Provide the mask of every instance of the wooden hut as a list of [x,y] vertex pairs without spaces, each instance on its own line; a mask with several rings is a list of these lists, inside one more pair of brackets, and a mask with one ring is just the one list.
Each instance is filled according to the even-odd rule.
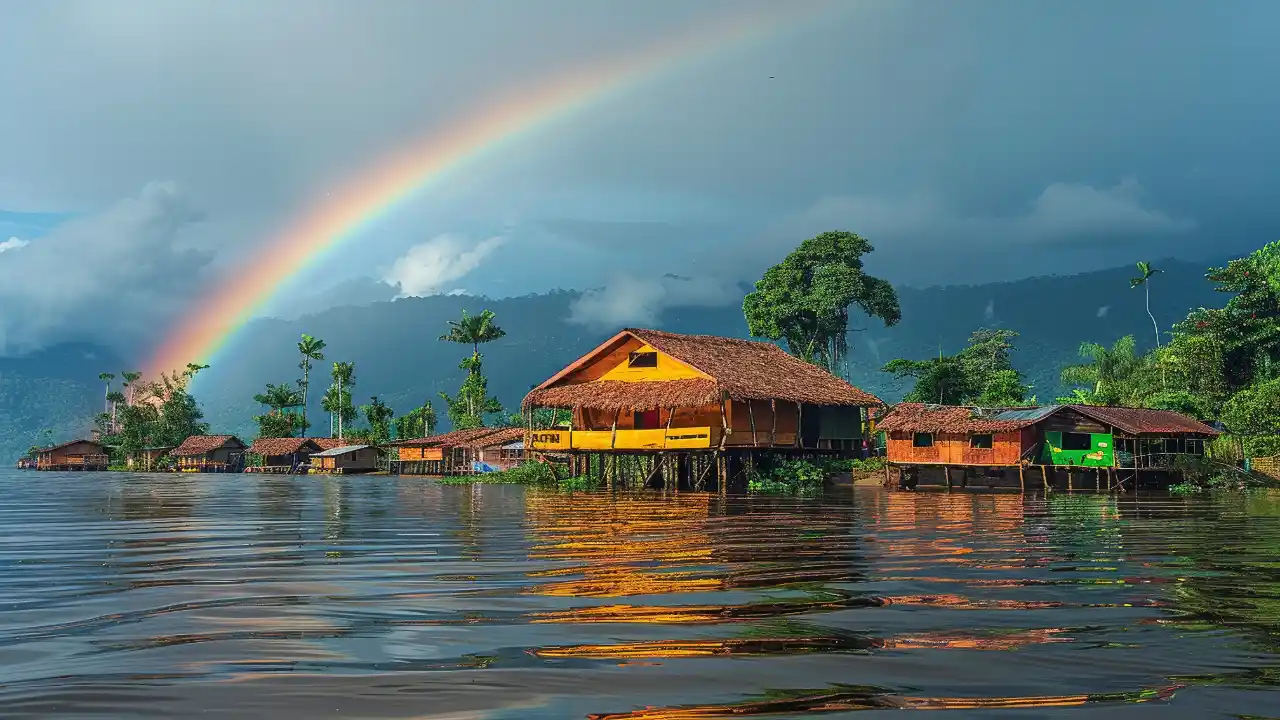
[[355,474],[372,472],[376,469],[378,456],[377,448],[367,445],[356,444],[336,447],[328,450],[322,450],[311,454],[311,471],[322,474]]
[[238,472],[243,469],[245,444],[233,435],[195,435],[187,438],[169,454],[177,461],[178,470],[182,472]]
[[144,448],[137,453],[127,458],[126,464],[130,469],[148,472],[161,469],[162,459],[175,449],[174,446],[153,446]]
[[258,438],[249,448],[248,453],[257,456],[254,464],[246,467],[246,472],[281,474],[305,473],[311,455],[323,449],[313,438],[290,438]]
[[[520,463],[523,459],[522,443],[525,432],[523,428],[501,428],[470,441],[459,444],[453,451],[461,456],[455,459],[454,468],[468,468],[472,472],[491,472],[509,469]],[[521,443],[521,451],[513,452],[508,446],[517,442]]]
[[[693,484],[701,488],[707,461],[716,465],[717,486],[725,490],[728,480],[746,478],[741,470],[760,458],[782,454],[819,454],[856,455],[861,449],[866,408],[881,404],[879,399],[814,365],[795,358],[771,343],[713,336],[683,335],[653,330],[625,329],[536,387],[523,400],[526,411],[549,407],[555,416],[548,427],[530,427],[523,444],[529,453],[566,455],[580,466],[584,455],[645,455],[674,453],[675,475],[689,479],[688,462],[699,464]],[[555,411],[565,409],[569,426],[566,430]]]
[[99,471],[108,469],[109,460],[102,443],[93,440],[77,439],[40,450],[35,465],[37,469],[53,471]]
[[505,430],[509,436],[523,437],[523,429],[513,433],[510,428],[496,428],[481,427],[457,430],[437,435],[419,438],[409,438],[395,441],[389,444],[396,450],[392,462],[393,471],[407,475],[445,475],[464,474],[473,471],[472,461],[479,447],[471,444],[477,441]]
[[1035,408],[993,409],[908,403],[896,406],[877,426],[886,434],[886,453],[889,463],[898,469],[904,485],[919,483],[968,486],[974,481],[989,486],[1010,483],[1015,476],[1020,487],[1026,488],[1029,473],[1033,482],[1050,488],[1063,483],[1070,490],[1082,482],[1095,487],[1137,486],[1140,472],[1158,472],[1168,475],[1176,474],[1176,456],[1204,454],[1206,440],[1218,434],[1213,428],[1173,411],[1076,405],[1057,405]]

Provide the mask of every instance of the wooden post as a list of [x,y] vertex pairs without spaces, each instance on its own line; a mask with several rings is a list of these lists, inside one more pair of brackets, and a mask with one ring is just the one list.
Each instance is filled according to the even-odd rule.
[[944,474],[946,486],[948,490],[952,490],[952,482],[951,465],[944,465]]
[[728,458],[727,454],[721,454],[717,459],[717,463],[718,493],[723,496],[727,494],[728,478]]
[[1043,488],[1046,490],[1050,489],[1050,483],[1047,474],[1047,465],[1041,465],[1042,475],[1042,480]]
[[612,425],[611,438],[611,443],[610,448],[613,449],[616,447],[616,440],[617,426],[620,413],[620,408],[615,410],[615,414]]
[[747,402],[748,404],[748,412],[752,436],[752,445],[753,447],[757,445],[757,432],[753,409],[754,401],[749,399]]
[[797,420],[795,438],[795,446],[800,447],[801,445],[802,408],[802,404],[798,402],[796,403],[797,411]]
[[720,398],[720,405],[722,425],[722,436],[718,447],[723,450],[726,444],[727,436],[731,431],[727,421],[727,412],[724,392],[722,390]]
[[1067,471],[1067,488],[1068,492],[1073,492],[1074,488],[1074,484],[1073,480],[1075,472],[1074,471],[1074,466],[1068,466]]
[[891,477],[890,466],[887,461],[885,464],[885,487],[889,488],[891,484]]
[[1099,492],[1101,489],[1101,482],[1102,468],[1097,468],[1099,469],[1095,469],[1095,492]]
[[777,415],[776,399],[770,399],[771,419],[770,444],[771,446],[776,445],[776,437]]
[[1019,465],[1019,476],[1020,488],[1021,492],[1025,493],[1026,489],[1025,474],[1025,465],[1020,462]]
[[664,432],[663,448],[665,449],[676,410],[675,406],[670,408],[670,409]]

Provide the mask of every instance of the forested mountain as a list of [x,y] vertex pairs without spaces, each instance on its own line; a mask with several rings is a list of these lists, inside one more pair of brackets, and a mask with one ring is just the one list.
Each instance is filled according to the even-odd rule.
[[[262,410],[252,399],[268,383],[292,382],[299,376],[296,343],[303,332],[326,341],[323,378],[313,377],[313,386],[328,385],[327,368],[337,359],[356,363],[355,403],[361,404],[374,394],[401,414],[431,398],[446,426],[438,391],[455,392],[465,377],[458,365],[470,349],[437,340],[463,310],[493,309],[507,336],[481,347],[491,390],[509,410],[516,410],[526,391],[608,337],[618,328],[589,328],[567,322],[576,293],[557,292],[496,300],[463,296],[437,296],[334,308],[299,319],[254,321],[196,380],[192,388],[215,431],[254,436],[253,416]],[[1083,340],[1109,344],[1125,334],[1135,334],[1141,348],[1155,343],[1141,293],[1128,287],[1134,270],[1130,266],[1071,276],[1049,276],[996,284],[926,288],[899,288],[903,321],[891,329],[855,319],[851,324],[849,374],[853,382],[893,402],[906,390],[878,369],[893,357],[925,358],[959,350],[973,330],[982,327],[1008,328],[1020,333],[1014,360],[1042,403],[1058,395],[1058,370],[1077,359],[1077,349]],[[34,443],[62,439],[87,430],[90,416],[102,407],[103,388],[97,373],[126,370],[123,361],[100,349],[78,346],[51,349],[34,358],[0,359],[0,456],[8,461]],[[1152,309],[1163,331],[1197,306],[1220,306],[1225,299],[1204,279],[1205,265],[1168,261],[1155,263],[1165,271],[1152,283]],[[658,326],[669,331],[747,336],[740,306],[713,308],[670,308],[663,313]],[[314,391],[308,413],[315,433],[328,433],[328,420]]]

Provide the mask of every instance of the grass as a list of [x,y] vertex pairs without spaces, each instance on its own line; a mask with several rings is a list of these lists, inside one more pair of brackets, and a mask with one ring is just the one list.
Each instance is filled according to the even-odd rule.
[[550,467],[544,463],[536,462],[526,462],[508,470],[459,476],[449,476],[437,479],[438,483],[446,485],[507,484],[552,488],[570,492],[595,490],[597,486],[596,481],[586,477],[570,477],[557,480]]

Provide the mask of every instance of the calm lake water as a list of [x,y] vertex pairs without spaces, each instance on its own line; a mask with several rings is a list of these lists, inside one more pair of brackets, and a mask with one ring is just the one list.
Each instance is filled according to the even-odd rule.
[[568,495],[509,486],[448,487],[421,480],[0,472],[0,717],[184,717],[533,719],[540,718],[889,717],[911,710],[943,710],[955,718],[1240,718],[1280,716],[1280,494],[1191,499],[888,493],[864,487],[820,500],[728,499],[705,495],[651,496]]

